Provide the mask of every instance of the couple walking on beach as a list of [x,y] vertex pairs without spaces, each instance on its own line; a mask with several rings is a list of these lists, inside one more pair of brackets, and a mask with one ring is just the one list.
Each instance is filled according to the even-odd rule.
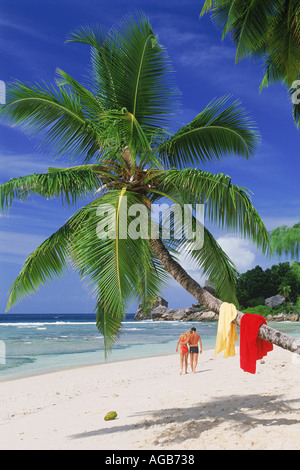
[[181,369],[180,376],[183,372],[183,365],[185,365],[185,373],[187,373],[188,363],[188,353],[190,353],[190,363],[192,371],[194,374],[196,369],[198,361],[199,350],[198,343],[200,347],[200,355],[202,352],[202,342],[200,336],[196,333],[196,329],[194,326],[193,328],[180,336],[176,348],[176,352],[178,352],[178,348],[180,344],[180,361]]

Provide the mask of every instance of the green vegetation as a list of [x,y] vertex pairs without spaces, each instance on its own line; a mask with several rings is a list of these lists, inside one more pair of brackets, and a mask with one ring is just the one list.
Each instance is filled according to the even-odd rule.
[[[264,60],[265,74],[261,84],[261,89],[273,83],[281,82],[287,86],[292,95],[297,87],[296,83],[300,78],[300,0],[205,0],[201,15],[211,11],[214,23],[222,29],[223,37],[230,35],[236,47],[236,62],[248,56]],[[300,103],[295,103],[293,109],[295,122],[300,126]]]
[[[251,313],[267,314],[274,313],[291,313],[300,312],[300,263],[296,262],[293,263],[285,262],[271,267],[265,270],[258,266],[240,275],[237,282],[237,296],[241,309]],[[265,299],[278,294],[283,295],[287,300],[283,305],[272,308],[264,305]]]
[[273,230],[270,234],[270,246],[273,253],[280,256],[284,254],[292,257],[290,258],[293,260],[299,259],[300,249],[300,222],[290,227],[283,225]]

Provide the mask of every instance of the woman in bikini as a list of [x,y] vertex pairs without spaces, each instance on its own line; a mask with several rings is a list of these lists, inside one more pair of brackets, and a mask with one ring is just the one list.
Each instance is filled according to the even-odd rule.
[[188,340],[189,336],[193,333],[190,330],[185,333],[181,335],[180,335],[176,348],[176,352],[178,352],[178,347],[180,344],[180,360],[181,370],[180,375],[182,375],[183,371],[183,363],[185,363],[185,374],[187,374],[188,360],[188,352],[189,352],[187,344],[188,344]]

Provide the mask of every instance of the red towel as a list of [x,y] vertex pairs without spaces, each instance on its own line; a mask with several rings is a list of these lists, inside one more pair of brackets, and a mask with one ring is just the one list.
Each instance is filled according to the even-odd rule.
[[259,329],[262,324],[267,324],[265,318],[259,315],[246,313],[241,317],[240,332],[240,367],[246,372],[255,374],[256,370],[256,361],[267,355],[267,353],[273,350],[273,344],[257,337]]

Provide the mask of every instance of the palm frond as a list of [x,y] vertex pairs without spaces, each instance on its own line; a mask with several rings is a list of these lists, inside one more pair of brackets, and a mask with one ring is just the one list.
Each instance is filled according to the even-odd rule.
[[[218,297],[224,301],[237,303],[235,291],[238,272],[234,264],[220,246],[207,228],[203,225],[203,221],[195,218],[192,209],[190,212],[190,221],[185,220],[184,214],[185,210],[184,203],[185,198],[178,191],[175,202],[181,209],[181,214],[174,215],[171,223],[167,220],[171,227],[166,232],[168,238],[164,238],[164,233],[163,226],[165,222],[163,218],[157,224],[157,231],[165,246],[176,259],[184,254],[188,262],[190,261],[194,271],[195,262],[201,276],[205,275],[215,286],[218,293]],[[169,209],[170,216],[176,207],[173,204]],[[190,236],[190,232],[192,228],[194,240]],[[193,273],[192,277],[197,278],[198,273]],[[163,216],[166,217],[166,211]]]
[[[117,336],[123,318],[126,306],[129,300],[135,300],[145,302],[159,293],[164,279],[163,270],[153,258],[153,254],[148,239],[143,237],[136,239],[127,234],[127,224],[126,207],[135,204],[142,204],[141,199],[134,193],[124,190],[113,190],[100,197],[85,209],[89,214],[89,218],[80,225],[80,229],[75,233],[72,245],[73,261],[73,266],[85,281],[96,299],[97,309],[97,323],[100,330],[105,336],[105,349],[108,350]],[[111,221],[112,225],[111,232],[104,234],[108,221],[105,210],[112,210]]]
[[168,170],[156,176],[156,180],[151,182],[154,185],[160,186],[164,192],[170,195],[175,194],[179,194],[184,204],[192,204],[194,208],[196,204],[204,204],[205,211],[205,215],[213,224],[217,224],[221,228],[225,228],[238,233],[244,237],[249,238],[261,248],[264,253],[267,252],[269,244],[269,238],[265,227],[259,215],[252,204],[247,190],[236,185],[231,184],[231,178],[220,173],[216,175],[209,172],[205,172],[196,168],[179,170]]
[[158,128],[165,124],[174,112],[174,107],[178,94],[178,90],[174,85],[172,77],[173,71],[165,50],[159,43],[146,16],[142,14],[135,17],[129,17],[122,21],[119,26],[107,31],[106,34],[100,33],[97,27],[89,26],[78,29],[69,37],[68,42],[80,42],[91,45],[92,51],[92,63],[94,92],[106,110],[115,110],[120,111],[124,109],[134,117],[148,137],[153,134],[153,128]]
[[182,246],[187,252],[192,260],[197,263],[197,265],[201,271],[214,285],[217,291],[217,296],[224,302],[229,302],[238,305],[236,294],[236,286],[238,274],[237,268],[215,239],[209,230],[204,226],[204,243],[202,249],[190,250],[189,249],[190,242],[186,242]]
[[[101,173],[101,166],[93,165],[84,165],[66,169],[60,168],[49,168],[48,173],[30,175],[19,178],[12,178],[6,183],[0,185],[0,210],[9,210],[14,199],[26,200],[32,194],[36,194],[48,198],[56,197],[61,199],[63,203],[71,204],[75,204],[77,200],[82,198],[97,190],[101,184],[101,177],[106,180],[108,177],[105,173]],[[94,169],[98,170],[97,174]]]
[[48,238],[33,251],[26,260],[22,269],[10,289],[7,310],[8,310],[23,298],[28,295],[36,293],[39,288],[55,278],[61,277],[63,273],[68,267],[68,261],[72,261],[75,254],[72,247],[74,237],[76,233],[84,223],[88,223],[88,219],[90,214],[88,205],[79,210],[61,227]]
[[268,40],[271,45],[267,50],[268,58],[270,62],[276,70],[279,77],[289,88],[300,72],[300,5],[298,0],[285,1],[277,2],[278,7],[275,15],[270,27]]
[[128,112],[126,109],[119,111],[108,111],[102,114],[101,118],[103,122],[107,128],[114,128],[114,136],[118,135],[118,141],[121,148],[122,142],[126,142],[128,146],[131,150],[131,154],[140,154],[146,152],[151,149],[150,147],[150,143],[145,133],[137,120],[133,114]]
[[75,29],[69,33],[66,42],[71,43],[81,43],[91,46],[91,77],[92,93],[100,103],[104,110],[121,109],[124,107],[117,94],[117,90],[120,86],[119,77],[115,72],[120,65],[118,54],[118,46],[111,31],[98,25],[86,25]]
[[57,77],[56,81],[59,87],[70,88],[72,95],[77,97],[81,104],[83,110],[86,117],[91,120],[98,121],[99,117],[99,113],[101,113],[105,111],[100,100],[99,101],[95,95],[75,79],[66,72],[59,68],[58,67],[56,71]]
[[78,98],[65,90],[62,87],[57,90],[53,87],[34,85],[28,85],[16,81],[7,87],[7,104],[1,107],[0,112],[0,120],[5,124],[20,128],[25,133],[30,137],[39,137],[42,147],[47,148],[47,152],[51,151],[56,156],[66,155],[71,161],[79,157],[82,159],[85,155],[94,156],[99,154],[99,145],[95,124],[87,119]]
[[56,232],[52,235],[39,246],[29,256],[26,260],[22,269],[9,290],[9,297],[6,308],[6,311],[10,309],[24,297],[35,293],[41,286],[45,285],[48,281],[61,276],[67,267],[67,261],[69,254],[69,240],[72,230],[69,224],[65,224]]
[[290,86],[299,73],[300,59],[299,55],[300,35],[300,5],[298,0],[263,0],[259,1],[253,0],[206,0],[201,15],[211,11],[213,20],[223,31],[223,37],[229,34],[236,46],[236,62],[249,55],[265,58],[266,73],[262,85],[266,86],[268,75],[271,80],[281,81]]
[[138,16],[136,20],[131,17],[122,22],[118,31],[123,57],[126,62],[127,69],[126,78],[127,103],[126,107],[135,117],[143,129],[151,132],[153,128],[159,128],[165,125],[168,121],[169,117],[173,115],[176,109],[176,101],[178,97],[178,92],[172,77],[173,71],[170,61],[164,48],[159,44],[158,39],[154,34],[151,26],[147,17],[143,14]]
[[[265,47],[269,31],[270,23],[274,14],[274,4],[268,0],[262,0],[258,2],[255,0],[249,0],[245,1],[240,1],[239,11],[235,13],[235,19],[226,30],[231,32],[233,40],[236,45],[236,62],[237,62],[245,57],[255,53]],[[228,11],[232,14],[232,9]]]
[[269,25],[273,14],[276,9],[275,3],[268,0],[263,0],[259,2],[255,0],[206,0],[201,12],[201,16],[210,11],[212,12],[212,18],[216,25],[223,30],[223,39],[227,34],[231,35],[236,45],[236,61],[256,51],[265,43]]
[[194,164],[200,161],[204,163],[214,160],[218,160],[227,155],[233,154],[248,158],[254,153],[259,141],[259,135],[254,125],[249,119],[240,107],[238,102],[233,103],[224,108],[228,98],[222,99],[212,101],[189,125],[185,126],[164,142],[158,149],[159,156],[167,165],[174,166],[185,166],[189,164]]
[[300,222],[290,227],[285,225],[275,228],[270,234],[270,240],[271,250],[272,254],[276,254],[281,257],[283,255],[290,256],[293,261],[299,259],[300,251]]

